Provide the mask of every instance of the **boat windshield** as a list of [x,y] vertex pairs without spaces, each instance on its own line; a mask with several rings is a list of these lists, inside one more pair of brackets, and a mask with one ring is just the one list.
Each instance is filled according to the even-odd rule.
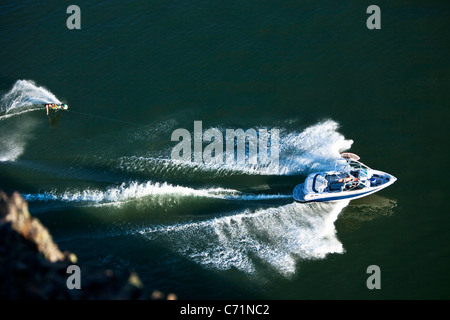
[[356,161],[350,161],[349,164],[349,170],[352,175],[363,181],[367,179],[368,177],[368,172],[369,168],[365,165],[360,162]]
[[368,172],[370,168],[358,161],[353,160],[349,159],[339,159],[336,163],[336,170],[343,171],[349,173],[353,176],[357,178],[362,180],[367,179],[368,175]]

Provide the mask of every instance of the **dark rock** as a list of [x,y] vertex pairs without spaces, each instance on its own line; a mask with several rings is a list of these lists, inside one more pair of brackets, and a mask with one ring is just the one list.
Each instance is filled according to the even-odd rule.
[[[70,252],[61,252],[48,230],[38,219],[30,216],[27,203],[17,192],[9,196],[0,190],[0,299],[16,300],[21,299],[62,299],[66,300],[93,299],[109,300],[114,299],[139,299],[142,292],[142,285],[137,275],[133,272],[129,271],[119,277],[110,270],[94,270],[77,264],[77,256]],[[66,282],[71,275],[66,269],[71,265],[78,265],[82,271],[81,289],[69,289]]]

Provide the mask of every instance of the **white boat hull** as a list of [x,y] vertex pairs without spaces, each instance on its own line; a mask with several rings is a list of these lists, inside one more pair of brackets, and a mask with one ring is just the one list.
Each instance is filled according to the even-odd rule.
[[294,189],[293,193],[293,197],[296,202],[304,203],[309,202],[333,202],[345,200],[352,200],[368,196],[381,190],[393,184],[397,179],[397,178],[387,173],[373,169],[373,173],[378,175],[382,177],[383,181],[380,185],[362,188],[362,189],[346,191],[326,192],[307,192],[304,187],[304,183],[297,185]]

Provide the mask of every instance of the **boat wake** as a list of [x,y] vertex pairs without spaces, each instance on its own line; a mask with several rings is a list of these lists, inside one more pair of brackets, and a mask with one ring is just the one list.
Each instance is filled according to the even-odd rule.
[[148,240],[169,243],[174,251],[207,268],[215,270],[225,270],[236,269],[247,274],[263,277],[268,274],[276,273],[285,277],[292,277],[298,268],[298,264],[300,260],[322,259],[332,253],[343,253],[344,249],[337,237],[334,223],[341,211],[347,206],[348,202],[338,203],[290,204],[284,206],[253,211],[245,210],[239,213],[203,221],[161,226],[152,226],[135,231],[134,233]]
[[[350,149],[353,140],[346,139],[338,130],[339,124],[331,119],[311,126],[301,131],[286,132],[285,128],[280,129],[280,144],[279,165],[278,172],[270,168],[246,163],[238,164],[222,164],[200,163],[170,159],[171,146],[162,147],[163,151],[149,152],[139,155],[127,155],[106,160],[103,156],[89,156],[84,159],[85,163],[98,162],[110,168],[121,172],[154,175],[167,179],[174,177],[197,178],[210,179],[238,175],[297,175],[306,174],[315,170],[328,170],[334,168],[335,159],[344,151]],[[159,140],[162,136],[167,135],[167,141],[170,141],[170,134],[169,130],[173,128],[173,126],[165,126],[166,131],[161,132],[161,127],[157,127]],[[135,139],[140,139],[144,135],[136,133],[129,136],[130,141],[125,142],[129,144],[135,142]],[[145,128],[145,136],[154,138],[156,134],[150,132],[151,129]]]
[[30,194],[23,194],[24,198],[28,201],[43,201],[76,202],[88,205],[101,206],[108,205],[119,206],[128,202],[145,198],[149,198],[154,202],[166,206],[169,199],[172,204],[176,204],[188,198],[209,198],[213,199],[250,201],[291,198],[291,195],[273,194],[260,194],[244,193],[237,190],[220,188],[208,188],[198,189],[165,183],[161,183],[149,181],[144,183],[135,182],[127,183],[122,183],[120,186],[110,187],[105,190],[94,189],[78,190],[67,190],[63,192],[59,192],[55,190],[47,192]]
[[340,153],[351,148],[353,140],[347,139],[340,133],[338,132],[339,124],[332,120],[327,120],[308,127],[300,132],[296,132],[286,133],[282,140],[281,149],[283,155],[280,159],[281,164],[279,174],[289,175],[296,174],[306,174],[313,171],[320,170],[328,170],[334,168],[335,159],[339,157]]

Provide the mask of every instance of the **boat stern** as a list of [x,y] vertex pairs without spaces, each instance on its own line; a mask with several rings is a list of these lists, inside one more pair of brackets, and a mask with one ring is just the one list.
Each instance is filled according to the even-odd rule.
[[306,202],[305,198],[304,187],[304,183],[303,183],[296,186],[293,191],[293,195],[294,201],[302,203]]

